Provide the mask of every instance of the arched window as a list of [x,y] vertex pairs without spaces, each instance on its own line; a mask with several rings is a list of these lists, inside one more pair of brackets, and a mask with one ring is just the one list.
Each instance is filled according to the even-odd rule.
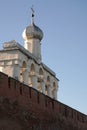
[[53,88],[57,87],[56,86],[56,83],[54,81],[53,83]]
[[35,67],[33,63],[32,62],[30,69],[30,74],[33,75],[35,74]]
[[45,86],[45,94],[48,95],[48,86]]
[[50,84],[50,78],[51,77],[47,76],[47,86],[51,85]]
[[55,96],[56,88],[56,84],[57,83],[53,82],[52,92],[52,96],[55,100]]
[[43,75],[43,71],[41,67],[39,70],[39,75]]
[[35,73],[35,65],[32,63],[30,67],[29,78],[29,79],[28,83],[31,88],[33,85],[33,77]]
[[25,61],[23,61],[22,68],[26,68],[27,66]]
[[45,94],[48,95],[49,95],[49,91],[50,83],[50,76],[47,76],[47,79],[45,87]]
[[38,82],[42,82],[43,80],[43,71],[41,67],[39,70],[39,73]]
[[41,93],[42,92],[42,88],[43,76],[43,71],[41,67],[39,70],[39,71],[38,84],[38,89]]
[[23,60],[22,67],[20,69],[20,78],[21,82],[25,82],[25,75],[27,74],[25,74],[27,66],[26,62],[24,61]]

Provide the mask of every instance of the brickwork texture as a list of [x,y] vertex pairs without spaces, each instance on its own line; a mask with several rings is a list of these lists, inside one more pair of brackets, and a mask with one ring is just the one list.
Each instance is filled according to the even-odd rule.
[[87,130],[87,115],[84,114],[79,112],[76,110],[68,106],[47,96],[28,86],[10,77],[9,77],[5,74],[0,72],[0,130],[42,130]]

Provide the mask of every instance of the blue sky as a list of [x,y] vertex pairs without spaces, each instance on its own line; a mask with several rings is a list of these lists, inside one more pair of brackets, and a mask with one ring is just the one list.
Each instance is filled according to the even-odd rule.
[[30,9],[33,3],[34,7],[35,13],[35,24],[39,26],[43,31],[44,33],[44,37],[41,43],[42,43],[42,54],[43,62],[56,72],[56,74],[60,81],[59,84],[58,96],[58,100],[65,104],[66,104],[86,114],[87,114],[87,61],[87,0],[49,0],[51,1],[43,0],[44,1],[38,0],[0,0],[0,50],[2,47],[2,43],[9,41],[14,39],[22,45],[23,45],[23,40],[21,35],[25,27],[30,24],[31,20],[31,11]]

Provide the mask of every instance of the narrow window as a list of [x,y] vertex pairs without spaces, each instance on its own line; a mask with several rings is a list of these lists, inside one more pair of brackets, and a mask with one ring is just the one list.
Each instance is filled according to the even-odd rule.
[[8,78],[8,87],[11,88],[10,78]]
[[20,93],[22,96],[22,87],[20,87]]
[[29,88],[29,95],[31,99],[31,88]]
[[39,93],[37,93],[37,97],[38,105],[40,102],[39,97]]
[[54,110],[54,101],[52,101],[52,107]]
[[47,108],[47,98],[45,96],[45,105]]
[[16,90],[16,80],[14,83],[14,87]]

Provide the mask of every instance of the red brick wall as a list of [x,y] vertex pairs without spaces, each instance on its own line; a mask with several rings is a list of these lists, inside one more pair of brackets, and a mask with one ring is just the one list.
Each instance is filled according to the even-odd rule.
[[[65,130],[87,130],[87,116],[73,109],[66,105],[54,100],[32,88],[26,85],[25,85],[18,81],[2,73],[0,73],[0,99],[1,103],[0,107],[2,112],[5,116],[5,117],[2,121],[2,118],[0,118],[1,122],[5,122],[4,123],[4,126],[7,119],[10,122],[8,123],[13,123],[14,122],[15,125],[14,125],[16,128],[16,124],[21,129],[22,126],[24,122],[24,126],[26,129],[39,130],[60,130],[58,129]],[[13,107],[14,109],[14,103],[17,102],[17,106],[18,111],[16,111],[16,114],[12,113],[16,110],[15,109],[11,110],[11,112],[10,116],[8,116],[8,112],[10,111],[10,107]],[[15,119],[13,119],[12,117],[13,122],[11,122],[9,118],[10,117],[11,119],[12,115],[14,115]],[[2,125],[3,123],[0,123],[0,130],[1,130]],[[15,122],[20,122],[21,125],[19,125]],[[6,101],[6,104],[4,104],[4,101]],[[23,113],[23,111],[25,113],[25,117]],[[27,119],[24,118],[27,116]],[[16,120],[19,119],[18,121]],[[3,115],[2,117],[4,117]],[[4,127],[3,129],[5,129]],[[11,129],[13,129],[12,127]]]

